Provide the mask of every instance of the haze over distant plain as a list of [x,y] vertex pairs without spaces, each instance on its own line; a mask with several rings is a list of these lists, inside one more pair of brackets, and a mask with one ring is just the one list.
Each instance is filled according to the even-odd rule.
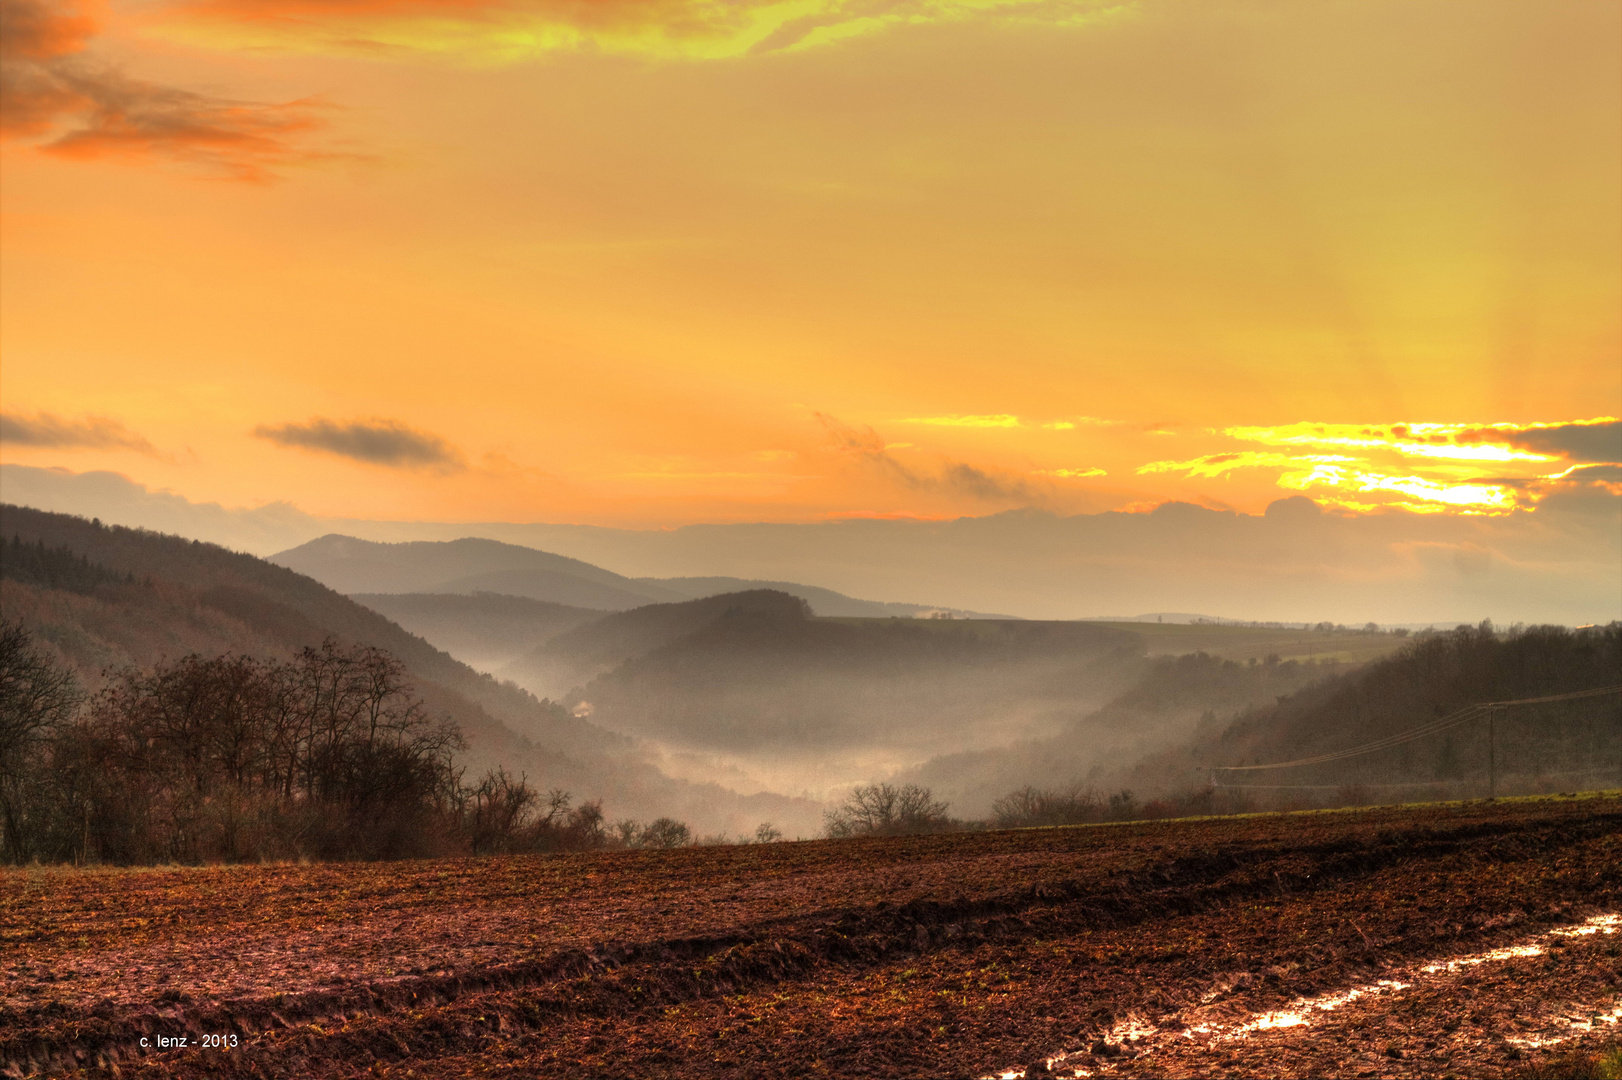
[[713,575],[799,582],[862,598],[1058,619],[1189,610],[1242,619],[1360,623],[1556,622],[1574,625],[1622,618],[1622,530],[1611,498],[1587,492],[1562,495],[1531,514],[1492,516],[1332,513],[1297,495],[1277,501],[1258,516],[1171,502],[1148,514],[1061,515],[1029,510],[952,521],[852,520],[816,523],[716,524],[661,530],[631,530],[572,524],[399,522],[316,518],[287,506],[247,510],[194,504],[171,493],[154,493],[113,474],[76,475],[0,465],[0,489],[6,500],[199,538],[267,556],[332,532],[383,542],[485,537],[576,558],[627,576],[658,578]]

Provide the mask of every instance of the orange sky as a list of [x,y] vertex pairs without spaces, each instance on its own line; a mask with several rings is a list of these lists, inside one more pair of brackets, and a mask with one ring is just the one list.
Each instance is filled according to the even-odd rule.
[[1599,2],[1092,3],[1087,0],[732,0],[162,0],[73,7],[44,0],[5,0],[6,139],[0,152],[0,332],[4,462],[120,472],[146,485],[239,507],[286,499],[312,514],[423,520],[540,520],[629,524],[983,514],[1026,504],[1071,513],[1188,500],[1252,512],[1298,492],[1348,512],[1508,513],[1566,485],[1619,487],[1617,418],[1622,412],[1622,5]]

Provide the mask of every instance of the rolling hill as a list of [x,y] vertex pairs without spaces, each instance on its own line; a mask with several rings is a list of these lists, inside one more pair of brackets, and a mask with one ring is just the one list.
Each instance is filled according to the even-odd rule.
[[[1135,683],[1096,710],[1072,710],[1055,733],[984,750],[949,752],[904,772],[898,779],[930,786],[967,814],[988,814],[995,799],[1024,786],[1060,790],[1082,787],[1112,791],[1120,787],[1134,787],[1141,796],[1180,789],[1201,778],[1188,767],[1189,746],[1240,715],[1347,670],[1339,661],[1234,660],[1199,652],[1181,655],[1150,655],[1137,670]],[[1168,763],[1167,769],[1150,775],[1136,769],[1146,757]]]

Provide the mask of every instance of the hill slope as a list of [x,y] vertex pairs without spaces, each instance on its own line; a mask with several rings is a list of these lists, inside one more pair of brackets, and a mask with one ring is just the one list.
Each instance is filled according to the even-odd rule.
[[[1096,711],[1072,710],[1057,734],[984,751],[948,753],[903,774],[900,779],[929,786],[967,814],[989,814],[996,799],[1025,786],[1062,791],[1078,787],[1110,792],[1133,786],[1141,796],[1188,785],[1188,743],[1212,727],[1346,669],[1336,662],[1267,661],[1242,663],[1202,653],[1150,657],[1138,670],[1137,682]],[[1174,775],[1155,779],[1132,775],[1133,766],[1147,755],[1162,753]]]
[[[1306,688],[1242,715],[1229,725],[1206,727],[1185,758],[1203,766],[1262,764],[1289,761],[1352,749],[1407,733],[1478,703],[1541,698],[1622,684],[1622,622],[1573,630],[1556,626],[1522,627],[1500,635],[1486,625],[1420,637],[1397,653],[1348,674]],[[1484,717],[1429,736],[1356,757],[1258,774],[1231,773],[1221,778],[1224,783],[1345,786],[1366,785],[1389,794],[1417,784],[1461,785],[1472,792],[1486,779],[1489,764],[1504,781],[1498,791],[1622,784],[1622,694],[1582,700],[1516,707],[1498,712],[1490,728]],[[1147,777],[1176,771],[1175,764],[1159,758],[1143,763],[1138,772]]]

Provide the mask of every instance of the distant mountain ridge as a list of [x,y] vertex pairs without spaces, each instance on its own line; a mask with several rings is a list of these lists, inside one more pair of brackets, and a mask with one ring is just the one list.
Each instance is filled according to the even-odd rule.
[[686,599],[682,594],[646,585],[579,560],[491,540],[466,538],[450,541],[416,541],[394,544],[361,540],[336,534],[331,534],[269,557],[269,561],[296,570],[346,594],[417,593],[465,594],[491,592],[586,608],[617,610],[653,603]]
[[[1049,619],[1149,612],[1210,612],[1244,620],[1449,627],[1490,617],[1499,623],[1603,623],[1622,616],[1622,562],[1618,562],[1615,502],[1595,484],[1549,495],[1533,513],[1504,516],[1322,513],[1299,494],[1278,500],[1262,515],[1168,503],[1151,512],[1056,514],[1026,509],[945,520],[852,517],[796,523],[739,522],[636,529],[576,523],[389,521],[308,516],[285,502],[246,510],[192,502],[109,471],[74,472],[0,463],[0,488],[6,501],[195,537],[268,556],[334,532],[380,541],[450,540],[474,535],[572,557],[639,579],[723,575],[759,582],[807,582],[853,596]],[[339,591],[421,591],[420,587],[377,589],[347,585]]]
[[795,583],[726,577],[630,578],[580,560],[514,544],[471,537],[448,541],[374,542],[334,533],[270,556],[269,561],[296,570],[346,595],[495,593],[576,607],[612,611],[762,589],[784,592],[807,601],[816,615],[839,617],[917,617],[923,615],[1006,618],[928,605],[860,600],[828,589]]

